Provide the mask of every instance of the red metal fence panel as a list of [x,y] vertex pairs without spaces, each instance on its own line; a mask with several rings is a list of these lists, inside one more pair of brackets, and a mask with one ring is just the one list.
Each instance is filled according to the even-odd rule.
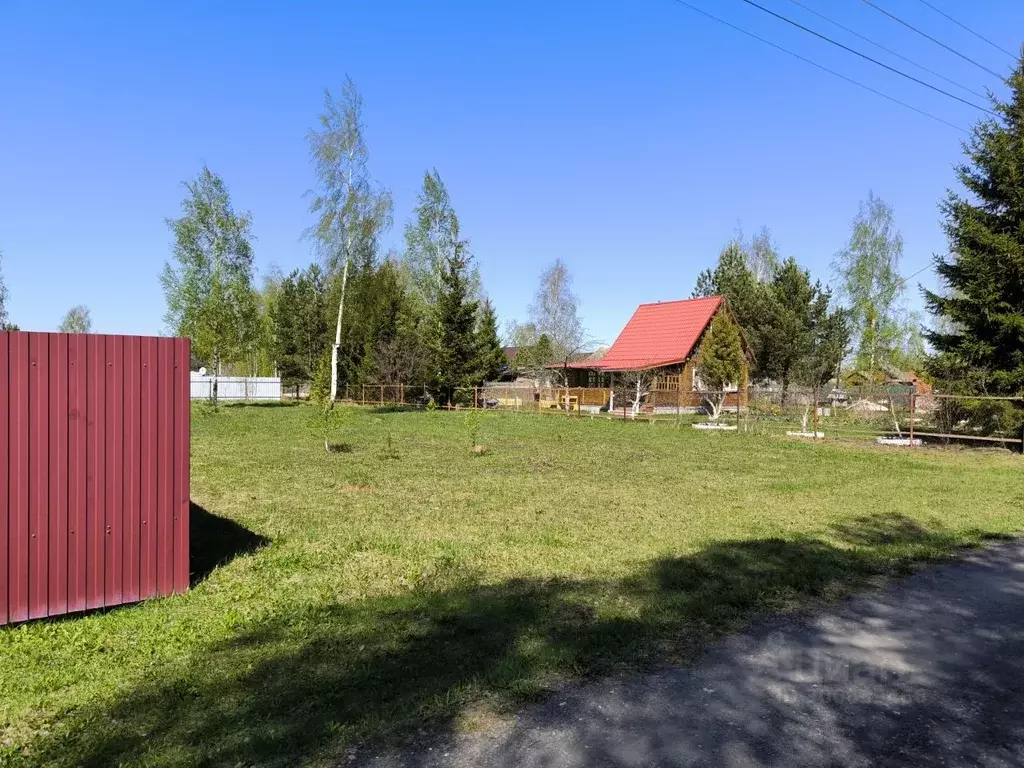
[[112,606],[184,591],[189,585],[189,452],[190,430],[189,343],[188,339],[16,332],[0,333],[0,625],[83,610]]

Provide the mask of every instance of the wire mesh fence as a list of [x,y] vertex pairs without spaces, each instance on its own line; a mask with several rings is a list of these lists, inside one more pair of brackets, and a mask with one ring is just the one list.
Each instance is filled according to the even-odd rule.
[[776,389],[750,389],[747,407],[741,418],[743,429],[750,432],[779,432],[794,436],[817,438],[840,437],[873,439],[879,442],[913,447],[925,444],[968,445],[995,444],[1024,447],[1024,398],[920,393],[913,386],[894,385],[861,388],[821,390],[792,387],[784,393]]
[[502,383],[450,389],[439,398],[426,385],[384,384],[345,384],[338,393],[343,401],[361,405],[394,408],[474,409],[562,416],[674,422],[698,426],[734,429],[745,434],[771,434],[810,439],[860,439],[913,447],[925,444],[1010,446],[1024,451],[1024,397],[993,397],[918,392],[913,386],[895,385],[839,389],[795,387],[752,387],[722,392],[698,391],[662,386],[656,381],[637,386],[635,382],[600,388],[541,386],[518,383]]

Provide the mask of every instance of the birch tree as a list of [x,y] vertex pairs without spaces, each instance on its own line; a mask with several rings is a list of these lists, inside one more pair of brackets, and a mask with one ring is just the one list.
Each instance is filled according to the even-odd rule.
[[70,309],[63,318],[58,328],[58,332],[67,333],[85,334],[90,332],[92,327],[91,316],[89,308],[84,305],[78,305]]
[[391,225],[392,203],[390,194],[371,180],[368,169],[369,155],[364,137],[363,100],[352,80],[346,77],[338,98],[325,90],[324,111],[319,117],[319,126],[308,133],[308,142],[317,180],[310,211],[318,218],[310,232],[318,244],[330,278],[340,281],[339,301],[331,354],[330,401],[336,400],[338,391],[338,361],[342,338],[342,325],[350,265],[357,252],[375,251],[380,234]]
[[854,221],[849,244],[836,255],[833,266],[837,279],[839,294],[846,304],[854,339],[855,358],[857,366],[873,374],[890,361],[891,352],[898,347],[901,333],[901,298],[906,284],[899,271],[899,264],[903,254],[903,238],[895,226],[892,208],[871,192],[868,199],[861,203],[858,214]]
[[767,282],[772,281],[781,265],[778,249],[767,226],[763,226],[757,235],[752,238],[749,244],[745,249],[748,267],[758,282]]
[[636,419],[640,412],[644,403],[649,398],[656,377],[652,370],[635,370],[615,374],[616,385],[612,391],[608,409],[613,412],[616,397],[629,404],[629,413],[630,419]]
[[[417,302],[425,307],[426,311],[432,311],[437,301],[446,260],[450,258],[456,245],[459,223],[446,185],[436,168],[424,173],[423,185],[417,196],[417,203],[413,210],[412,216],[405,226],[404,237],[406,246],[402,261],[408,273],[411,292]],[[480,291],[480,279],[477,265],[470,263],[467,274],[467,287],[471,298],[478,298]],[[468,243],[463,243],[462,247],[468,250]]]
[[0,330],[14,330],[14,327],[10,324],[7,306],[9,295],[3,276],[2,267],[3,255],[0,251]]
[[546,335],[551,343],[553,362],[560,363],[564,378],[569,363],[582,351],[585,346],[594,342],[590,339],[579,315],[579,301],[572,289],[572,276],[562,259],[557,259],[541,276],[536,294],[529,308],[531,321],[538,334]]
[[184,184],[188,193],[182,203],[182,217],[166,221],[174,236],[171,261],[165,264],[161,279],[167,306],[165,321],[173,335],[191,337],[195,357],[210,364],[212,375],[211,399],[216,402],[221,365],[244,355],[257,326],[257,304],[252,286],[253,258],[251,243],[251,216],[247,212],[235,213],[224,181],[205,166],[197,178]]

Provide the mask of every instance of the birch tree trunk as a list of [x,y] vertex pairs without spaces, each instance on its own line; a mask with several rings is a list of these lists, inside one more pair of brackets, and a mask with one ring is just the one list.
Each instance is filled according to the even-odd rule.
[[337,400],[338,382],[338,360],[341,341],[341,330],[349,262],[347,253],[346,253],[342,276],[341,295],[339,303],[339,309],[337,317],[335,339],[332,346],[331,365],[331,380],[330,401],[333,402]]

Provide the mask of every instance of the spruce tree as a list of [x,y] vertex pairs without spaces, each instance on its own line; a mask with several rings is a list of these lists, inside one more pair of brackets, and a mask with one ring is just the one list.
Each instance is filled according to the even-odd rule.
[[742,386],[741,376],[743,372],[744,358],[740,330],[731,318],[728,311],[721,310],[714,317],[701,342],[698,353],[697,373],[705,393],[705,399],[710,407],[712,420],[718,419],[724,400],[724,390],[729,386]]
[[434,346],[434,395],[443,405],[472,399],[465,389],[480,381],[477,366],[477,342],[475,334],[475,324],[478,302],[469,299],[470,257],[465,248],[465,243],[457,239],[451,253],[445,257],[440,276],[441,280],[435,310],[437,328]]
[[762,370],[762,365],[767,363],[770,356],[769,341],[763,331],[773,309],[769,288],[770,281],[760,283],[748,264],[748,254],[740,240],[733,240],[721,251],[715,269],[705,269],[699,276],[691,298],[718,296],[726,298],[752,349],[758,366],[757,375],[762,378],[771,374]]
[[491,381],[497,379],[507,367],[507,358],[498,336],[497,317],[492,303],[489,298],[483,301],[480,307],[480,317],[476,334],[478,351],[478,359],[477,368],[480,373],[480,379],[484,381]]
[[945,219],[944,226],[949,242],[949,256],[935,256],[935,266],[946,287],[942,294],[924,290],[927,306],[937,319],[937,327],[926,336],[937,353],[930,366],[935,376],[962,390],[1003,394],[1024,393],[1024,58],[1007,81],[1011,92],[1008,100],[991,99],[996,117],[979,122],[965,145],[966,161],[956,168],[957,177],[969,195],[950,191],[941,207]]
[[325,281],[319,265],[313,264],[304,271],[295,270],[281,282],[273,309],[275,333],[274,354],[279,374],[285,387],[300,386],[309,382],[314,378],[324,351],[328,348],[329,310],[326,304]]

